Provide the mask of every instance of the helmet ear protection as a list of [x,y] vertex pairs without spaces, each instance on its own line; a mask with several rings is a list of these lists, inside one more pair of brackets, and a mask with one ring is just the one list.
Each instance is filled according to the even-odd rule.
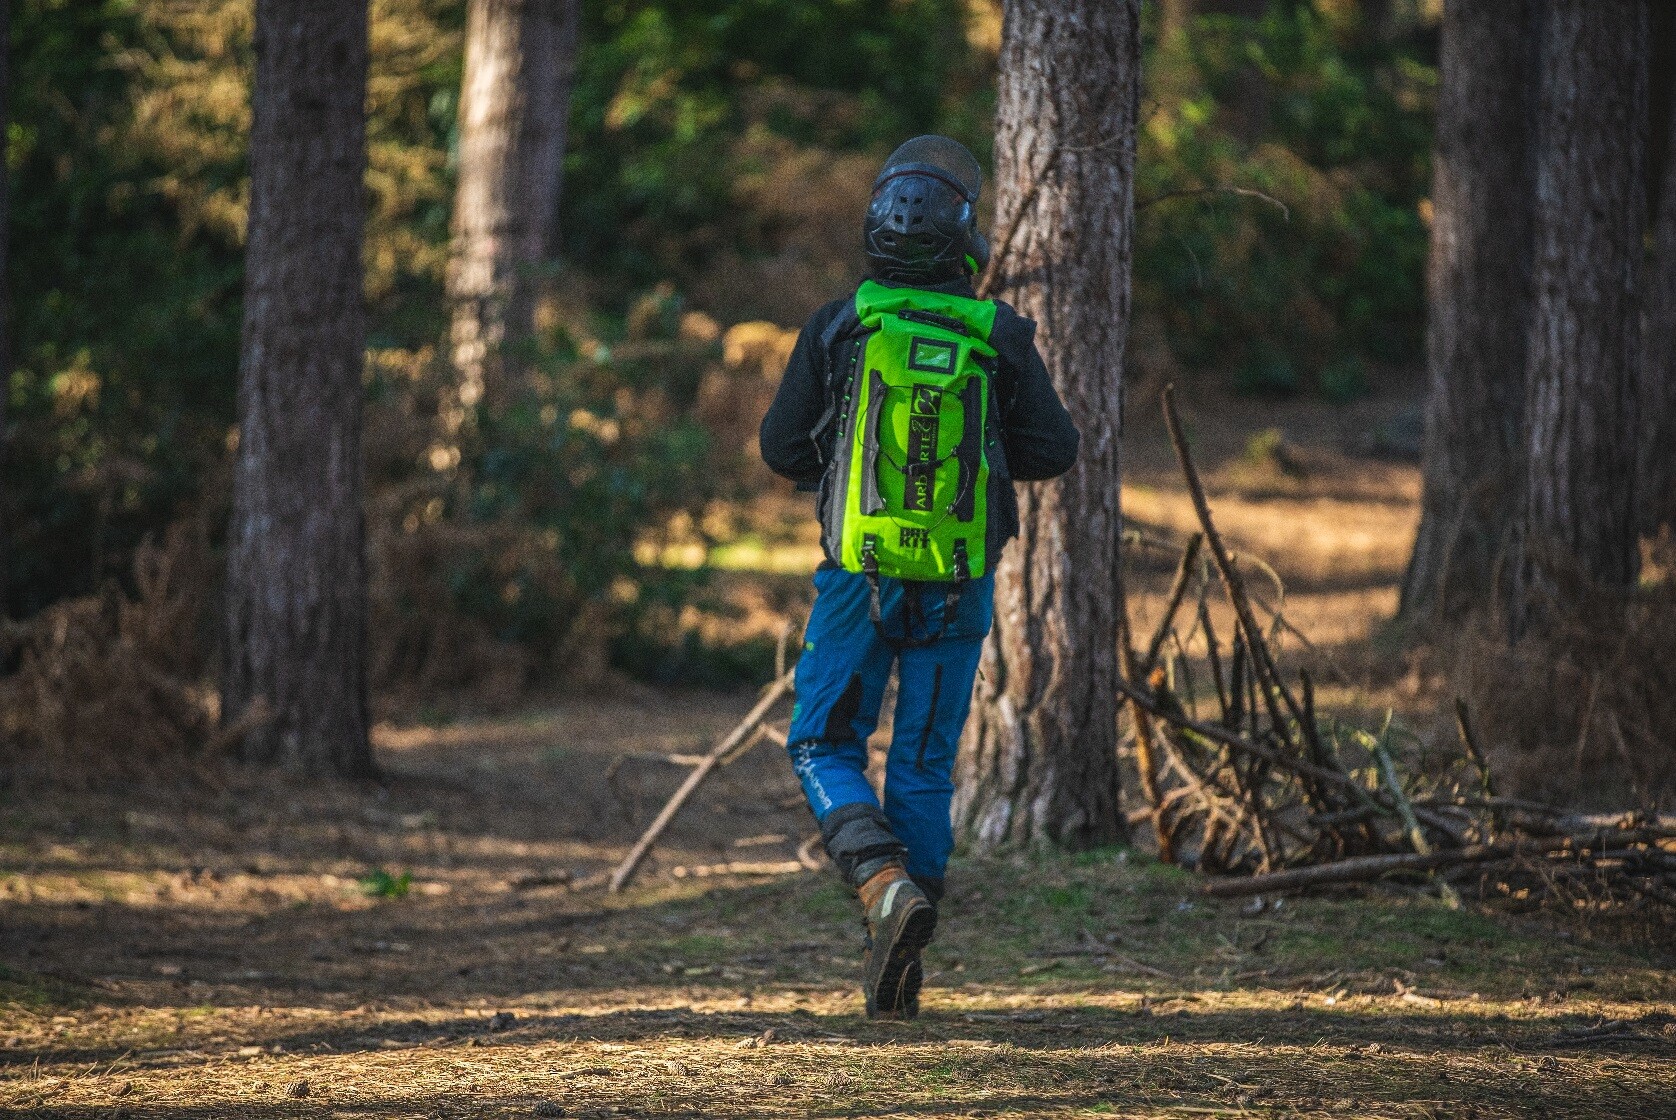
[[971,198],[965,203],[961,214],[964,232],[963,256],[970,258],[974,264],[974,271],[980,273],[987,267],[990,254],[990,247],[987,239],[978,229],[975,198]]
[[974,263],[976,272],[981,274],[986,270],[989,264],[991,255],[991,246],[986,236],[977,229],[975,217],[968,231],[968,254]]

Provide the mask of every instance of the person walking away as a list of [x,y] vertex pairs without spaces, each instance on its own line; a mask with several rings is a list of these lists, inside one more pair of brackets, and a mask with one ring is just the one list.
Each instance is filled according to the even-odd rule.
[[[955,755],[968,713],[982,644],[992,622],[994,563],[1019,526],[1014,482],[1056,478],[1075,463],[1080,438],[1034,346],[1035,324],[1003,302],[976,299],[971,281],[989,257],[974,216],[983,178],[973,154],[949,138],[922,135],[896,149],[877,177],[863,228],[872,275],[849,297],[824,305],[803,328],[759,435],[766,465],[816,496],[825,558],[814,575],[816,595],[795,677],[796,699],[787,750],[835,867],[859,896],[867,925],[863,989],[869,1017],[911,1018],[918,1014],[922,953],[935,931],[953,837],[950,813]],[[868,739],[876,728],[891,668],[900,677],[881,804],[865,775]]]

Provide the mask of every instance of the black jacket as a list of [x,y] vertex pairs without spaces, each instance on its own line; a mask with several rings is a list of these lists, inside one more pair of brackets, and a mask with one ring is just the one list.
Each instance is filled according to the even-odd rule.
[[[1003,456],[991,462],[988,508],[990,557],[998,558],[1001,546],[1018,533],[1018,505],[1012,482],[1050,479],[1067,472],[1076,460],[1081,435],[1060,400],[1034,344],[1036,324],[999,300],[990,342],[999,353],[991,390],[1000,422]],[[759,439],[764,462],[775,472],[796,482],[800,490],[817,490],[835,451],[836,431],[816,431],[832,406],[843,364],[844,319],[854,322],[854,296],[829,303],[816,312],[801,332],[775,398],[761,424]],[[934,290],[971,297],[971,284],[961,281]]]

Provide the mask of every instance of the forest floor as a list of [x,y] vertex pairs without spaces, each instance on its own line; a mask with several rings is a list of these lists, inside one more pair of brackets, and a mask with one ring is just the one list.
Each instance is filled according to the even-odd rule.
[[[784,759],[761,747],[705,784],[623,895],[597,887],[684,773],[669,757],[699,751],[743,714],[752,697],[623,686],[595,697],[554,700],[515,715],[379,727],[380,787],[310,788],[231,770],[178,789],[0,793],[0,1116],[124,1117],[943,1116],[1676,1117],[1676,951],[1667,926],[1470,905],[1458,911],[1409,886],[1260,903],[1204,899],[1195,878],[1127,849],[1067,855],[1020,853],[957,861],[918,1022],[874,1023],[860,1015],[858,913],[829,872],[787,871],[812,825]],[[1249,406],[1234,423],[1191,415],[1222,525],[1241,546],[1273,560],[1286,584],[1287,615],[1335,666],[1340,684],[1322,702],[1348,716],[1394,708],[1421,725],[1436,697],[1382,636],[1415,519],[1415,469],[1371,453],[1400,415],[1377,399],[1357,411]],[[766,567],[794,569],[802,528],[760,526],[731,549],[741,624],[772,632],[796,606],[803,581],[745,572],[747,553],[793,554]],[[1126,504],[1149,534],[1188,529],[1186,504],[1156,433],[1132,423]],[[1141,574],[1138,614],[1151,618],[1172,561],[1165,555]],[[1250,437],[1279,424],[1285,445]]]

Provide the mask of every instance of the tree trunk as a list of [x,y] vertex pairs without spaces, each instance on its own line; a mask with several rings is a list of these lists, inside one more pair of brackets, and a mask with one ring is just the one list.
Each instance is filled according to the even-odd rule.
[[1159,20],[1158,41],[1162,45],[1187,32],[1194,12],[1194,0],[1159,0]]
[[1008,842],[1050,841],[1079,848],[1115,841],[1126,835],[1118,798],[1114,582],[1117,558],[1121,375],[1129,316],[1135,136],[1139,81],[1138,0],[1012,0],[1005,8],[997,109],[998,215],[1017,207],[1056,150],[1060,156],[1009,248],[1003,274],[1017,309],[1039,323],[1038,343],[1055,384],[1083,435],[1077,466],[1059,480],[1020,487],[1022,538],[1007,549],[997,569],[995,626],[984,651],[975,712],[961,761],[955,811],[959,828],[981,849]]
[[1149,60],[1147,98],[1159,105],[1160,111],[1179,112],[1181,106],[1202,84],[1194,64],[1190,31],[1198,0],[1160,0],[1157,9],[1156,45]]
[[1516,633],[1543,615],[1566,585],[1632,586],[1638,566],[1634,492],[1640,348],[1638,284],[1646,222],[1645,162],[1647,145],[1649,20],[1648,0],[1547,0],[1542,37],[1534,218],[1533,291],[1525,414],[1528,450],[1521,564],[1513,618]]
[[469,408],[484,400],[492,408],[504,402],[516,356],[507,354],[532,336],[541,269],[550,257],[561,183],[578,17],[578,0],[471,0],[468,11],[464,72],[459,115],[460,128],[459,175],[452,226],[453,246],[446,287],[453,310],[452,343],[462,405]]
[[361,261],[366,153],[367,10],[365,0],[259,0],[256,10],[254,121],[251,139],[251,188],[239,394],[240,428],[228,549],[222,718],[232,724],[258,704],[265,716],[242,741],[247,760],[313,774],[371,775],[375,770],[368,743],[364,674],[366,582],[363,540],[361,426],[364,325]]
[[1420,528],[1402,588],[1401,614],[1425,628],[1457,617],[1461,611],[1490,608],[1521,506],[1524,372],[1530,307],[1531,119],[1534,107],[1535,0],[1510,0],[1498,4],[1449,0],[1443,14],[1441,80],[1435,138],[1428,300],[1426,431],[1423,456],[1424,490]]
[[[9,170],[4,160],[0,160],[0,479],[8,477],[6,461],[8,447],[7,430],[7,412],[12,366],[10,289],[7,280],[9,264]],[[10,0],[0,0],[0,138],[9,135],[10,29]],[[7,574],[10,564],[10,515],[5,490],[0,490],[0,621],[7,617],[8,587]]]
[[[1361,0],[1361,31],[1366,38],[1376,41],[1384,37],[1390,31],[1393,20],[1392,0]],[[1483,0],[1477,0],[1476,6],[1480,8],[1494,7]],[[1504,24],[1511,20],[1504,10],[1499,13]],[[1524,7],[1523,0],[1512,0],[1512,6]]]
[[1639,401],[1640,421],[1638,494],[1638,529],[1650,535],[1666,524],[1676,528],[1676,402],[1676,113],[1667,113],[1663,172],[1653,233],[1653,258],[1648,272],[1644,300],[1644,338]]

